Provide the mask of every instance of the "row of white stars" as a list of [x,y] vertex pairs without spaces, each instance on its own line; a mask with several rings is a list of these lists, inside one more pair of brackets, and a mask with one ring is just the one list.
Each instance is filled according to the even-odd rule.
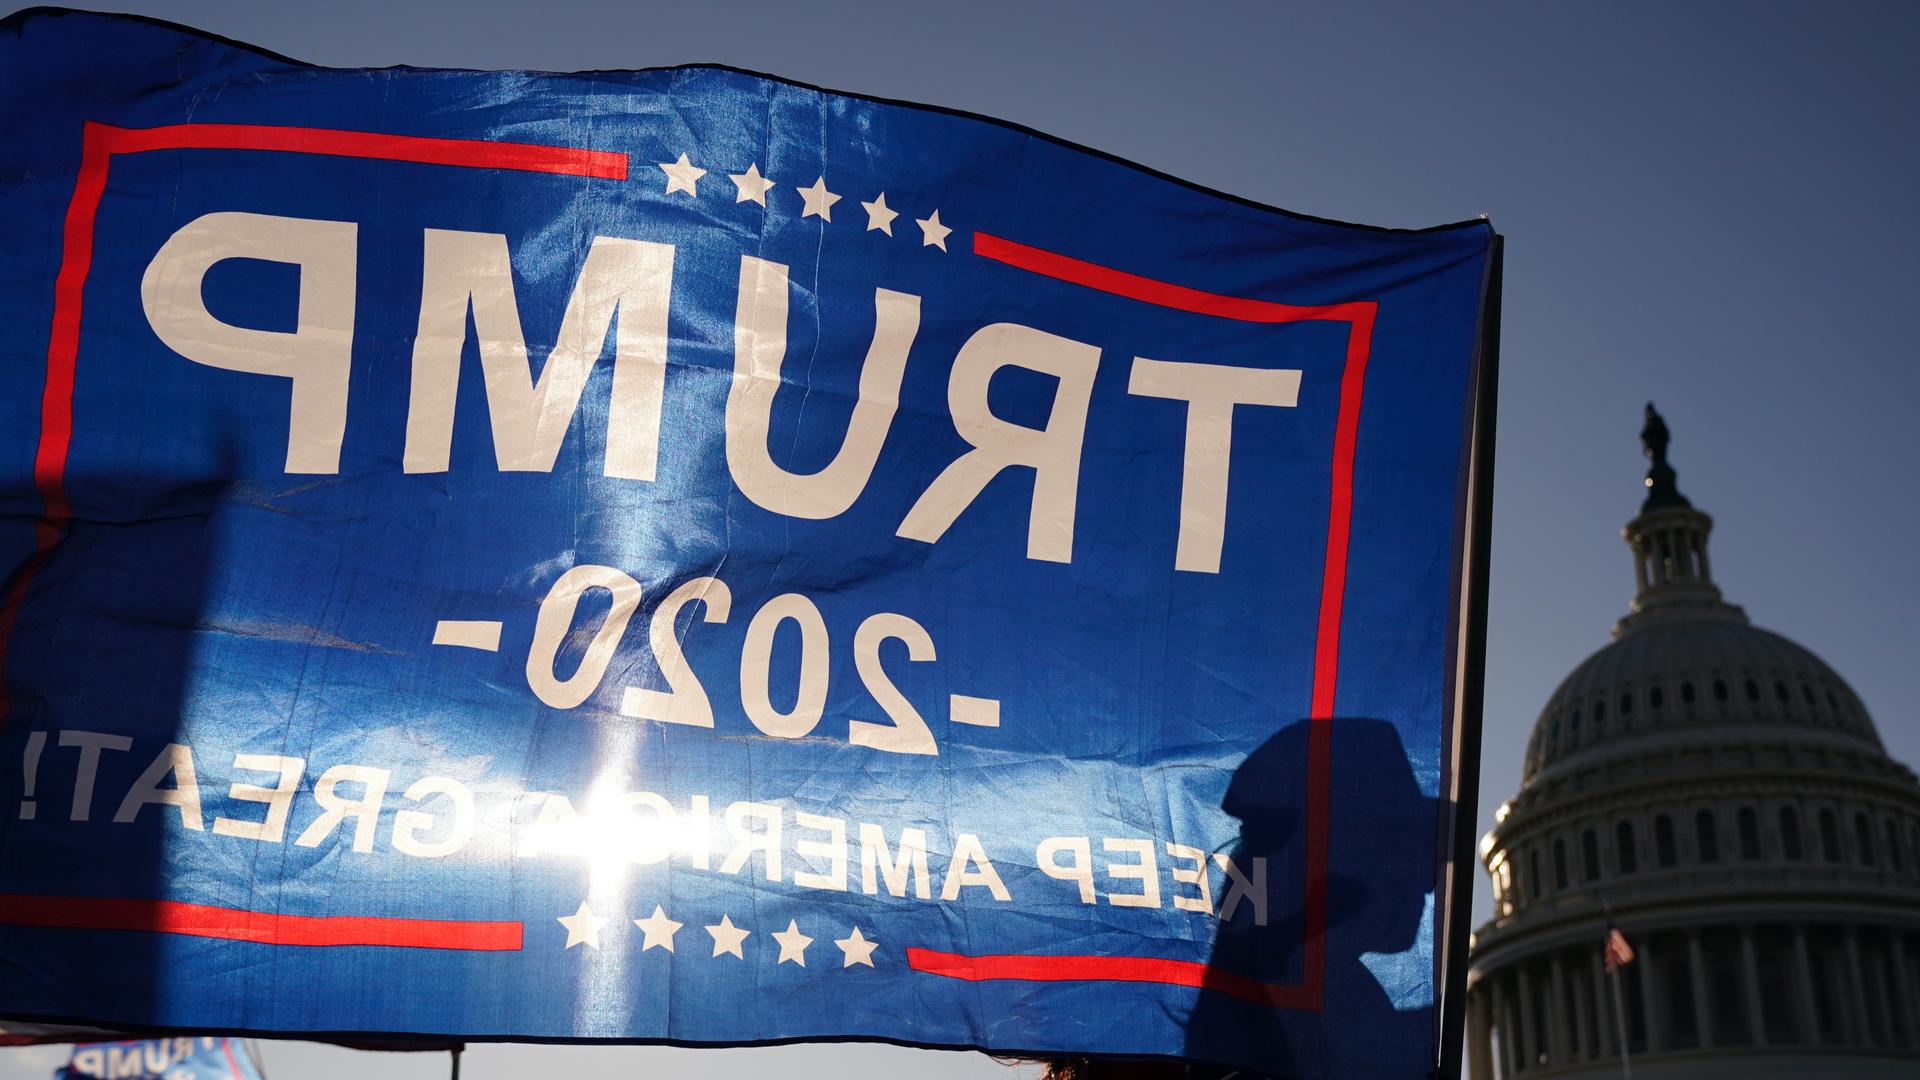
[[[600,949],[600,934],[612,918],[594,914],[584,900],[574,914],[556,918],[567,931],[566,950],[583,944],[594,949]],[[668,917],[659,904],[648,918],[631,920],[644,934],[642,952],[657,948],[673,953],[675,935],[685,925]],[[719,923],[703,927],[712,937],[712,957],[730,955],[744,960],[743,943],[753,932],[734,925],[726,913]],[[780,949],[776,963],[792,963],[804,967],[807,948],[816,940],[800,932],[796,920],[790,920],[787,930],[770,933]],[[874,967],[873,954],[878,944],[867,939],[856,925],[848,937],[834,941],[843,953],[843,968],[858,965]]]
[[[690,197],[697,197],[697,182],[709,171],[691,164],[686,153],[681,153],[676,162],[657,164],[666,176],[665,195],[681,192]],[[753,202],[765,208],[767,194],[776,186],[774,182],[761,175],[755,162],[743,173],[727,175],[736,187],[736,203]],[[843,197],[827,189],[823,175],[810,187],[794,187],[803,199],[802,218],[816,216],[830,223],[832,207]],[[873,201],[860,203],[867,213],[867,231],[881,231],[890,238],[893,234],[892,225],[899,212],[887,206],[885,192],[881,192]],[[922,232],[922,246],[932,246],[946,252],[946,239],[953,230],[941,223],[937,208],[925,219],[914,219]]]

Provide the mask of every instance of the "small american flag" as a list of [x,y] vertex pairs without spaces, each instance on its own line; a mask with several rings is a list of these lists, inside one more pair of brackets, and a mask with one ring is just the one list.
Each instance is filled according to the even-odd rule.
[[1610,973],[1632,962],[1635,957],[1634,951],[1623,932],[1609,922],[1604,947],[1604,961],[1606,970]]

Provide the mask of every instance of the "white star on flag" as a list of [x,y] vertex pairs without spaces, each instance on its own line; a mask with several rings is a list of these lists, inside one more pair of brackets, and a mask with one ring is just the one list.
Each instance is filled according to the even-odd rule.
[[736,203],[751,201],[766,207],[766,193],[774,186],[773,182],[765,178],[758,172],[757,162],[750,165],[746,172],[738,174],[729,174],[729,178],[737,188]]
[[654,911],[647,919],[636,919],[632,922],[644,932],[643,952],[659,946],[672,954],[674,950],[673,937],[683,924],[668,918],[659,904]]
[[682,191],[691,196],[697,196],[696,181],[708,171],[691,165],[687,153],[682,153],[675,163],[661,163],[657,166],[667,175],[665,194],[669,195],[677,191]]
[[567,940],[564,948],[569,949],[583,943],[598,950],[600,931],[610,919],[593,914],[586,901],[582,901],[574,915],[557,917],[557,921],[567,930]]
[[792,962],[800,966],[805,967],[805,951],[813,939],[800,933],[797,928],[797,921],[790,919],[789,927],[785,931],[773,933],[772,937],[779,943],[780,953],[776,963]]
[[953,230],[940,222],[939,213],[936,209],[927,219],[915,219],[923,234],[923,246],[935,246],[946,252],[946,239]]
[[712,956],[717,957],[729,953],[738,958],[744,959],[741,942],[750,935],[751,931],[735,927],[724,913],[720,924],[704,927],[713,936],[714,942]]
[[830,207],[842,197],[831,192],[826,187],[822,175],[811,188],[795,188],[803,196],[804,204],[802,219],[809,216],[819,216],[825,221],[831,222]]
[[848,938],[835,940],[835,944],[843,951],[843,968],[861,964],[871,968],[875,966],[872,957],[877,944],[864,938],[859,928],[855,926]]
[[891,223],[898,216],[897,212],[887,207],[885,193],[881,192],[874,201],[861,203],[868,216],[867,231],[879,230],[892,237]]

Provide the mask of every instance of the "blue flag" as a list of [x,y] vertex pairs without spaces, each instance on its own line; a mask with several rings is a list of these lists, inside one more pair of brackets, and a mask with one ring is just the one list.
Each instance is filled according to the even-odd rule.
[[0,567],[0,955],[0,1016],[205,1031],[735,1043],[846,1037],[1012,1052],[1167,1055],[1300,1075],[1417,1075],[1433,1068],[1449,911],[1469,464],[1495,238],[1485,222],[1401,232],[1308,219],[1217,194],[1006,124],[712,67],[578,74],[322,69],[143,20],[35,11],[0,25]]
[[246,1042],[224,1037],[180,1037],[76,1044],[69,1063],[54,1072],[54,1080],[262,1080],[262,1072]]

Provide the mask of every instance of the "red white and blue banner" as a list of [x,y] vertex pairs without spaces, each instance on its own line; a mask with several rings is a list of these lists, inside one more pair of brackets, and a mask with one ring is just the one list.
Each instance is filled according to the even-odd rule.
[[69,1063],[55,1071],[53,1080],[262,1080],[262,1070],[247,1043],[227,1037],[178,1037],[75,1044]]
[[1006,124],[712,67],[582,74],[322,69],[144,20],[39,11],[0,22],[0,642],[0,1017],[120,1028],[733,1044],[834,1037],[1011,1051],[1181,1056],[1289,1075],[1418,1075],[1434,1069],[1454,832],[1470,446],[1496,238],[1485,222],[1401,232],[1308,219],[1207,191]]

